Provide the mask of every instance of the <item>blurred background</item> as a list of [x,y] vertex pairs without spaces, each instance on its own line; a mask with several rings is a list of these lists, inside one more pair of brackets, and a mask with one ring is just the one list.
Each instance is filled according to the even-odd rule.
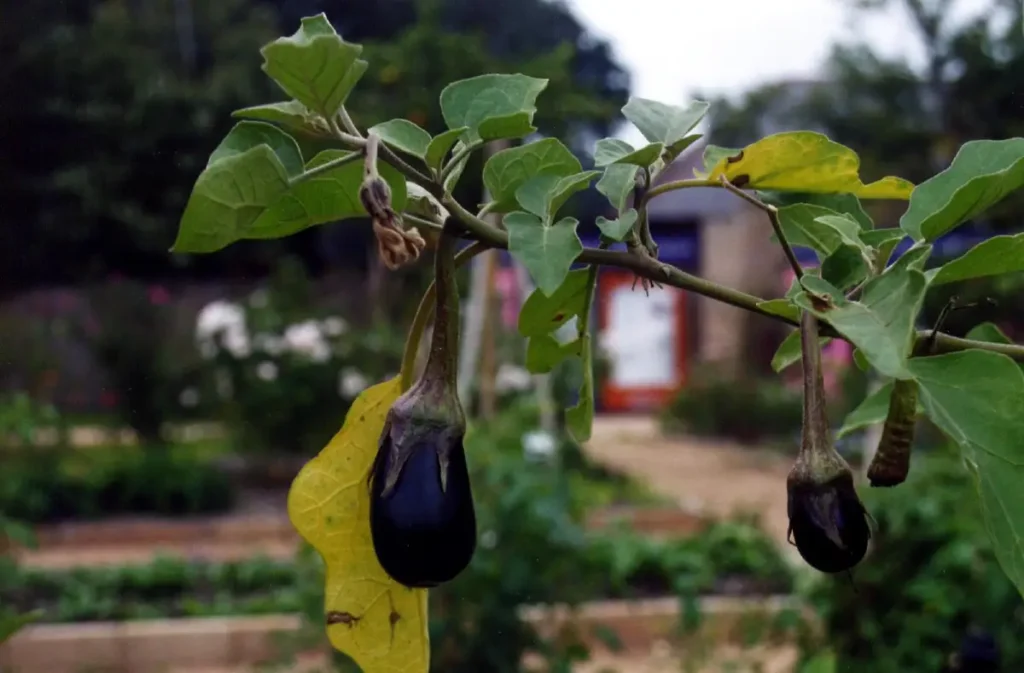
[[[443,128],[436,95],[450,81],[488,72],[521,72],[550,79],[535,124],[571,147],[588,166],[594,141],[609,135],[636,140],[618,111],[631,94],[677,104],[694,97],[713,101],[705,138],[666,170],[664,180],[692,176],[706,142],[735,147],[784,130],[816,129],[860,152],[865,181],[893,173],[917,182],[945,168],[963,141],[1018,136],[1024,123],[1024,29],[1018,0],[738,0],[700,5],[662,0],[374,0],[67,0],[3,4],[0,14],[0,596],[0,615],[40,608],[39,622],[0,648],[0,669],[26,671],[354,670],[328,650],[322,624],[322,573],[318,554],[300,544],[283,511],[288,485],[301,465],[327,444],[359,391],[397,372],[406,327],[429,277],[429,264],[391,273],[380,264],[368,223],[355,220],[312,229],[282,241],[243,241],[208,257],[167,253],[193,182],[232,122],[231,110],[281,98],[260,70],[259,46],[297,28],[299,18],[323,11],[346,40],[363,43],[370,68],[349,104],[360,126],[402,116],[434,132]],[[802,566],[787,543],[784,480],[800,437],[799,367],[775,375],[768,363],[788,328],[671,288],[642,292],[625,273],[601,272],[594,317],[599,343],[595,437],[583,447],[568,438],[562,417],[583,375],[576,361],[540,377],[526,372],[515,312],[532,288],[506,254],[481,255],[461,279],[465,302],[461,384],[473,421],[467,444],[481,528],[480,548],[468,571],[431,596],[432,671],[458,673],[533,671],[729,671],[923,673],[963,670],[957,652],[997,645],[1004,672],[1024,668],[1024,605],[994,559],[954,449],[923,421],[909,483],[889,493],[863,493],[877,526],[872,556],[849,577],[822,577]],[[767,298],[783,294],[791,282],[782,256],[768,249],[768,221],[723,190],[670,192],[651,203],[652,228],[665,262]],[[953,314],[946,329],[959,336],[986,319],[1024,340],[1024,277],[951,285],[929,295],[921,326],[930,324],[950,296],[996,299],[995,306]],[[990,213],[938,241],[936,258],[954,257],[993,234],[1020,232],[1024,200],[1011,197]],[[874,384],[839,343],[826,355],[835,427]],[[597,243],[596,216],[609,215],[607,202],[593,189],[572,201],[585,244]],[[477,203],[483,190],[478,156],[458,187],[464,203]],[[869,438],[854,434],[839,446],[857,470]],[[878,227],[897,226],[900,206],[870,204]]]

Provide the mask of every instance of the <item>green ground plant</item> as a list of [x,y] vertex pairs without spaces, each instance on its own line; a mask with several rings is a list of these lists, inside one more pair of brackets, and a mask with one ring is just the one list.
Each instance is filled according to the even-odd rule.
[[[546,371],[569,357],[584,362],[579,402],[565,411],[566,426],[579,442],[590,437],[593,410],[591,307],[600,266],[634,271],[643,286],[670,285],[799,327],[776,354],[777,369],[801,359],[804,369],[803,441],[789,484],[792,538],[807,563],[826,572],[846,571],[864,557],[870,533],[849,467],[832,448],[820,371],[820,340],[839,337],[855,345],[857,362],[890,382],[853,413],[889,427],[893,445],[878,453],[887,472],[872,485],[894,485],[906,477],[914,416],[922,412],[954,442],[980,503],[977,525],[989,531],[996,559],[1019,591],[1024,589],[1024,455],[1024,375],[1013,359],[1024,359],[1024,346],[1006,342],[998,330],[980,329],[969,339],[915,327],[930,290],[957,281],[1024,271],[1024,234],[995,236],[941,266],[927,267],[935,241],[1024,185],[1024,138],[989,139],[966,142],[946,170],[918,185],[894,176],[863,183],[856,152],[812,131],[771,135],[742,148],[706,147],[703,168],[690,178],[654,185],[660,172],[699,137],[694,131],[709,107],[698,100],[680,107],[634,97],[621,110],[646,138],[641,148],[611,137],[597,141],[589,170],[559,139],[539,137],[532,121],[547,80],[516,74],[486,74],[449,84],[440,94],[440,109],[449,130],[434,136],[405,118],[359,126],[344,105],[367,68],[359,45],[345,42],[323,14],[303,19],[297,32],[263,47],[264,70],[286,94],[285,100],[238,110],[239,122],[215,149],[193,188],[172,250],[177,253],[209,254],[242,240],[285,237],[307,228],[351,218],[370,218],[383,262],[391,269],[415,263],[427,246],[434,248],[435,278],[410,329],[400,376],[371,387],[354,401],[341,432],[299,473],[290,493],[289,512],[299,532],[322,554],[326,566],[324,619],[330,641],[366,671],[426,672],[430,663],[426,592],[453,579],[469,565],[476,547],[476,521],[465,451],[466,417],[454,386],[460,322],[455,269],[483,249],[506,249],[529,273],[537,288],[521,308],[518,331],[529,340],[528,363],[531,371]],[[697,187],[722,188],[762,210],[797,277],[785,297],[761,298],[705,280],[660,261],[645,212],[651,200],[666,192]],[[577,233],[579,221],[558,215],[569,199],[595,182],[613,216],[596,219],[602,243],[585,249]],[[470,209],[451,195],[470,157],[492,140],[527,141],[489,156],[482,171],[491,201]],[[860,205],[866,198],[909,202],[897,227],[877,227]],[[415,365],[418,342],[433,313],[432,345],[421,373]],[[812,248],[821,262],[819,269],[802,269],[791,246]],[[553,333],[574,318],[577,336],[563,343]],[[300,149],[311,137],[331,147],[308,157]],[[893,250],[906,238],[912,245],[893,262]],[[485,220],[487,214],[500,215],[500,226]]]

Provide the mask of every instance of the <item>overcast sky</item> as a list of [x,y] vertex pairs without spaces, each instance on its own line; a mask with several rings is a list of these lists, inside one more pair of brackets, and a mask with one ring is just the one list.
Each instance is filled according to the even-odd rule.
[[[631,72],[634,95],[676,104],[700,92],[719,94],[739,93],[766,81],[813,76],[827,57],[834,43],[859,41],[863,37],[885,54],[902,56],[914,64],[921,63],[922,51],[900,2],[892,3],[895,8],[868,15],[852,15],[840,0],[720,0],[711,2],[695,0],[567,0],[583,23],[596,34],[611,41],[620,62]],[[988,4],[988,0],[959,0],[953,4],[956,18],[972,17]],[[632,128],[620,135],[633,140],[639,137]]]

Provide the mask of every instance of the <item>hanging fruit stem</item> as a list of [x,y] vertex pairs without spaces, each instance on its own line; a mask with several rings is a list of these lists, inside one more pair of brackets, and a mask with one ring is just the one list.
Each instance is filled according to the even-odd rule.
[[455,390],[458,364],[458,349],[460,321],[458,288],[455,276],[455,257],[458,238],[452,230],[452,226],[448,223],[441,232],[435,252],[435,308],[434,328],[427,360],[422,380],[427,380],[444,383],[450,390]]
[[820,455],[828,452],[833,448],[827,413],[821,357],[821,350],[818,334],[818,319],[809,311],[803,311],[801,319],[801,338],[803,381],[803,425],[801,453],[808,457],[812,454]]

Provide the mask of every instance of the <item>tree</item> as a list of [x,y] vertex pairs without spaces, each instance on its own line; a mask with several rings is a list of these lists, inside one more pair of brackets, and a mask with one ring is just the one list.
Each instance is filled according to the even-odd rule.
[[[880,445],[868,474],[873,486],[898,486],[906,477],[917,405],[958,447],[979,494],[983,520],[1004,571],[1024,594],[1021,551],[1024,517],[1019,485],[1024,476],[1024,373],[1013,360],[1024,361],[1024,348],[985,325],[968,340],[915,325],[928,290],[952,281],[1024,271],[1018,237],[994,238],[925,273],[935,240],[1024,187],[1024,139],[966,142],[949,168],[916,185],[894,175],[864,183],[853,150],[813,132],[776,133],[734,150],[708,147],[704,175],[649,188],[657,174],[688,144],[708,105],[696,101],[683,107],[633,98],[621,110],[647,140],[639,149],[615,139],[600,139],[593,154],[600,170],[590,171],[556,138],[540,139],[492,154],[482,170],[492,200],[476,213],[452,194],[468,156],[490,141],[531,136],[536,103],[547,82],[522,74],[482,74],[452,83],[439,98],[446,131],[433,134],[405,119],[367,128],[352,122],[346,100],[358,98],[366,67],[356,46],[340,38],[323,14],[303,19],[297,32],[264,48],[265,68],[293,100],[248,108],[199,176],[180,223],[175,252],[214,253],[249,237],[285,236],[338,219],[368,217],[389,269],[415,264],[428,245],[434,249],[434,278],[411,325],[400,375],[369,388],[355,401],[339,434],[297,476],[289,496],[290,517],[300,533],[324,555],[330,591],[325,608],[328,637],[366,671],[427,670],[426,591],[457,576],[472,560],[477,539],[473,500],[463,449],[467,423],[455,383],[460,322],[456,269],[484,249],[504,248],[526,268],[538,288],[520,309],[519,330],[529,341],[529,368],[541,372],[570,357],[592,370],[590,312],[600,266],[632,270],[643,280],[682,288],[797,327],[775,358],[803,364],[804,378],[803,436],[799,455],[787,481],[791,539],[808,564],[826,573],[846,572],[864,558],[870,532],[851,469],[834,449],[827,421],[820,357],[822,337],[846,339],[887,385],[864,401],[847,422],[885,422],[891,442]],[[657,259],[646,222],[646,203],[667,191],[695,187],[722,188],[764,210],[798,280],[787,296],[766,300],[690,275]],[[585,250],[575,234],[579,221],[561,214],[569,198],[595,181],[618,217],[598,220],[603,246]],[[565,410],[566,425],[579,442],[591,437],[594,380],[584,375],[578,405]],[[877,229],[861,207],[861,200],[909,201],[899,227]],[[294,135],[312,132],[332,147],[305,161]],[[812,248],[824,262],[820,270],[804,270],[791,250],[795,242]],[[427,361],[418,375],[415,354],[432,313],[434,324]],[[577,338],[561,344],[552,333],[570,319],[577,318]],[[911,249],[887,266],[893,247],[903,238],[912,241]],[[486,211],[503,215],[501,228],[481,218]],[[461,237],[475,242],[458,252]],[[390,647],[367,647],[376,639]]]

